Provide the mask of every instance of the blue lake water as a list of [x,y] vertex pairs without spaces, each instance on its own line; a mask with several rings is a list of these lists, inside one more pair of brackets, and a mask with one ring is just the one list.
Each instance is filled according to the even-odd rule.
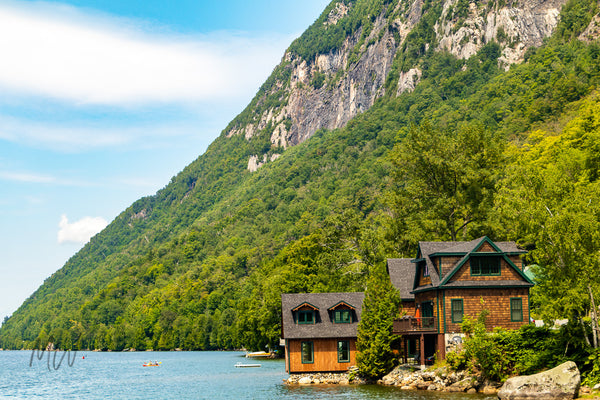
[[[451,400],[468,399],[475,400],[495,398],[472,395],[457,395],[410,391],[402,391],[398,388],[373,385],[288,386],[282,383],[288,376],[284,371],[284,362],[280,360],[247,360],[241,352],[144,352],[114,353],[78,352],[75,357],[71,356],[72,367],[65,356],[59,368],[55,369],[64,353],[45,353],[41,360],[34,356],[30,367],[32,353],[28,351],[0,351],[0,398],[15,399],[239,399],[342,399],[346,400],[363,399]],[[261,368],[234,368],[237,362],[261,363]],[[142,367],[142,363],[155,360],[162,362],[159,367]],[[54,354],[58,354],[55,363],[53,358]]]

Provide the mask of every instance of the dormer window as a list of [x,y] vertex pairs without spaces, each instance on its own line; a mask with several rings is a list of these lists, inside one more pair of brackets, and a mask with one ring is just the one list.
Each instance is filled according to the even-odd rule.
[[348,309],[343,309],[339,310],[335,310],[334,313],[334,322],[337,323],[352,323],[352,311]]
[[319,308],[307,302],[304,302],[291,310],[294,315],[296,324],[315,324],[317,321],[317,315]]
[[428,277],[430,275],[429,273],[429,269],[427,264],[424,264],[423,271],[423,275],[424,277]]
[[313,310],[300,310],[302,311],[298,311],[298,324],[313,324],[315,323],[315,319],[314,312]]
[[327,310],[331,312],[332,322],[336,324],[351,323],[355,322],[354,314],[355,308],[351,305],[343,301],[342,301]]

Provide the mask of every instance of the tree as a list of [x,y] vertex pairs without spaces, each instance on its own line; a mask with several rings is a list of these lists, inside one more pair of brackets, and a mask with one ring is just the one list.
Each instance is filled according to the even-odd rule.
[[408,133],[395,148],[392,154],[395,185],[392,206],[394,213],[395,236],[402,247],[398,252],[405,253],[423,237],[435,238],[439,240],[450,240],[467,239],[490,231],[486,227],[486,217],[493,203],[495,188],[503,164],[503,140],[491,132],[479,127],[465,127],[453,132],[434,128],[428,123],[424,123],[420,126],[411,128]]
[[[521,243],[532,249],[529,256],[538,266],[534,269],[537,284],[532,290],[532,302],[537,314],[549,322],[556,319],[567,318],[582,325],[583,338],[591,346],[597,348],[600,343],[597,310],[598,300],[600,296],[600,277],[597,272],[600,267],[600,192],[598,146],[600,139],[600,100],[597,96],[582,103],[577,116],[558,134],[551,134],[540,131],[533,132],[523,147],[513,149],[515,160],[501,184],[496,206],[506,232],[506,236],[520,239]],[[591,316],[592,338],[590,342],[583,319]]]
[[380,264],[374,267],[368,282],[362,309],[361,319],[358,325],[357,353],[357,362],[360,374],[370,379],[378,379],[393,369],[396,359],[392,349],[392,344],[398,337],[392,334],[393,322],[399,315],[400,294],[393,286],[382,265]]

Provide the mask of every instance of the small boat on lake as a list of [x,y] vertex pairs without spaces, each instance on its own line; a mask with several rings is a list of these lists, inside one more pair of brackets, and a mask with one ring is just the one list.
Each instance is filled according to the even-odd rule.
[[261,367],[261,364],[246,364],[239,362],[235,364],[236,369],[237,368],[242,368],[257,367]]
[[160,366],[161,362],[154,361],[150,361],[143,364],[143,367],[147,367]]
[[245,357],[248,358],[257,358],[262,357],[269,358],[273,358],[273,355],[274,354],[263,351],[257,351],[259,352],[254,352],[246,353]]

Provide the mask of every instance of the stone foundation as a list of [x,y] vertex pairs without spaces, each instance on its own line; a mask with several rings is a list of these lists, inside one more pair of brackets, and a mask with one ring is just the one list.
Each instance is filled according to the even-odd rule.
[[287,384],[298,384],[302,385],[315,384],[315,385],[322,384],[337,384],[341,385],[358,384],[368,383],[356,375],[356,372],[346,372],[344,373],[300,373],[290,374],[290,377],[283,381]]

